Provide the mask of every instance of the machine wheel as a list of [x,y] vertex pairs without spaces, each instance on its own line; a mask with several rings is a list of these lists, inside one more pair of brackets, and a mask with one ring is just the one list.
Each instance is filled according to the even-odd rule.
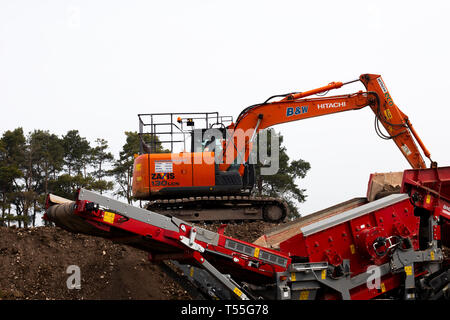
[[264,221],[269,222],[279,222],[283,220],[285,218],[286,214],[284,210],[279,206],[275,205],[272,205],[264,207],[263,212]]

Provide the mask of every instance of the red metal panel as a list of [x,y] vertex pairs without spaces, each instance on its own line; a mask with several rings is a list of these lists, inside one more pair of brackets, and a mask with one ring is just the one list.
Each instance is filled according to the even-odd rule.
[[[279,244],[282,252],[308,257],[310,262],[321,262],[325,261],[336,266],[340,265],[344,259],[349,259],[352,276],[367,272],[368,267],[374,265],[380,265],[388,262],[389,258],[387,254],[381,257],[377,256],[371,246],[378,237],[398,236],[411,238],[415,250],[418,246],[419,218],[414,216],[412,203],[407,199],[395,204],[369,213],[305,237],[301,233]],[[397,286],[399,280],[393,275],[386,275],[383,280],[383,291],[370,290],[364,285],[354,289],[352,295],[352,299],[370,299]]]
[[450,167],[441,167],[439,168],[435,168],[412,170],[406,170],[404,173],[402,187],[402,192],[409,192],[413,186],[420,188],[424,190],[429,190],[450,202]]
[[376,261],[362,244],[360,240],[371,229],[377,228],[381,231],[380,236],[388,237],[393,235],[412,238],[414,246],[418,246],[417,240],[419,224],[419,219],[413,215],[413,208],[408,199],[382,209],[378,210],[327,229],[313,234],[306,237],[301,233],[281,243],[280,244],[280,250],[290,255],[294,255],[308,257],[310,262],[316,262],[327,261],[332,264],[336,265],[341,259],[349,259],[352,267],[352,271],[356,274],[366,271],[367,266],[374,264],[380,264],[385,262],[384,259]]

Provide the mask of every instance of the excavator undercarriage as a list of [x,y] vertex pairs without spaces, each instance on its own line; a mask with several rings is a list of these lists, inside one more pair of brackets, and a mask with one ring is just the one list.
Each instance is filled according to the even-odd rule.
[[208,196],[157,200],[149,202],[144,208],[168,216],[175,216],[186,221],[197,222],[203,221],[204,222],[247,221],[262,220],[268,222],[282,222],[286,217],[289,209],[285,201],[281,199],[272,197],[264,197],[232,195],[233,196]]

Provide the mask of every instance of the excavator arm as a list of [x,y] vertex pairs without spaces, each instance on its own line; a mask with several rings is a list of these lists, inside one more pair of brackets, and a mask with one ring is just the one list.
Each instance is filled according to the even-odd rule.
[[[352,110],[357,110],[369,106],[375,114],[375,127],[379,136],[385,139],[392,139],[413,169],[426,168],[425,162],[416,143],[417,142],[425,155],[431,162],[431,166],[435,167],[436,163],[431,161],[430,154],[405,114],[395,104],[380,75],[370,74],[362,74],[359,79],[347,83],[335,82],[323,87],[300,93],[295,93],[284,95],[283,99],[275,102],[269,102],[270,98],[265,102],[244,109],[234,123],[228,129],[232,132],[226,143],[223,154],[223,160],[219,167],[221,171],[227,171],[234,162],[242,163],[239,169],[242,175],[244,168],[243,164],[248,160],[255,134],[266,128],[279,124],[342,112]],[[330,90],[341,88],[343,85],[360,80],[364,85],[367,91],[360,91],[356,93],[343,95],[315,98],[304,98],[312,95],[326,93]],[[380,123],[389,134],[384,134],[380,129]],[[243,148],[238,146],[237,141],[245,141]]]
[[[218,120],[216,124],[222,124],[218,130],[207,125],[204,129],[196,130],[202,134],[198,142],[193,130],[193,141],[202,143],[198,149],[192,143],[192,152],[172,153],[146,153],[135,158],[133,174],[133,196],[139,199],[153,201],[147,205],[147,209],[174,216],[180,216],[191,221],[220,220],[251,220],[281,221],[287,215],[289,208],[279,198],[265,198],[249,195],[249,191],[254,187],[255,179],[253,167],[248,165],[253,143],[258,132],[274,125],[347,111],[370,107],[375,115],[375,127],[380,137],[393,140],[413,169],[423,169],[427,167],[420,151],[430,159],[430,154],[421,141],[406,115],[396,106],[380,75],[364,74],[357,79],[348,83],[336,82],[309,91],[274,96],[262,103],[248,107],[241,112],[234,123],[226,126]],[[340,88],[349,83],[362,82],[366,90],[344,95],[325,96],[327,92]],[[371,185],[384,187],[385,183],[379,179],[388,177],[383,175],[371,181]],[[378,195],[377,188],[371,188],[367,198]],[[193,124],[193,119],[188,118],[188,124]],[[320,97],[311,97],[316,94]],[[202,148],[205,140],[206,146]]]

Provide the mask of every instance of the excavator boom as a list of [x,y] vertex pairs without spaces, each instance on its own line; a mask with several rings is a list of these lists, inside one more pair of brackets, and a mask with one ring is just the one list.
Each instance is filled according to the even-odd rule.
[[[237,156],[233,156],[233,159],[227,159],[227,155],[231,154],[228,149],[235,148],[236,144],[233,140],[245,140],[241,135],[252,136],[251,131],[259,131],[275,125],[352,110],[357,110],[369,106],[375,114],[377,131],[383,139],[392,139],[413,169],[427,168],[415,141],[419,144],[425,156],[430,158],[430,154],[407,117],[394,102],[380,75],[368,74],[362,74],[359,79],[368,90],[351,94],[325,97],[304,99],[309,96],[326,92],[330,90],[341,88],[344,84],[340,82],[334,82],[326,86],[300,93],[290,94],[281,100],[274,102],[267,102],[247,108],[240,115],[233,126],[228,127],[233,131],[232,138],[228,140],[223,162],[220,167],[222,171],[228,170],[231,164],[236,161]],[[248,159],[251,148],[251,140],[246,145],[244,164]],[[383,134],[380,130],[379,123],[383,125],[388,135]],[[239,150],[238,154],[245,151]]]
[[[257,133],[274,125],[370,107],[375,115],[375,129],[380,137],[394,142],[413,169],[423,169],[427,167],[420,151],[431,160],[430,154],[407,117],[394,102],[381,76],[374,74],[363,74],[356,80],[348,82],[333,82],[325,86],[303,92],[274,96],[261,103],[245,108],[234,122],[215,130],[219,135],[214,140],[197,139],[201,147],[193,146],[191,152],[143,153],[135,159],[133,178],[133,196],[139,199],[151,201],[146,208],[169,215],[181,217],[189,221],[222,220],[253,220],[282,221],[287,215],[289,210],[286,204],[274,198],[268,199],[250,197],[249,194],[255,183],[254,167],[249,162],[250,153]],[[357,81],[361,82],[366,90],[342,95],[324,96],[328,92]],[[207,126],[200,136],[205,137],[211,131],[211,126]],[[185,125],[194,126],[194,117],[188,117]],[[183,117],[177,117],[177,125],[183,125]],[[203,145],[215,144],[212,150],[208,150]],[[271,101],[276,97],[281,97],[280,101]],[[146,146],[143,150],[152,150]],[[432,161],[432,167],[438,166]],[[369,197],[374,199],[376,194]],[[205,118],[211,117],[208,113]],[[152,129],[154,125],[152,117]]]

